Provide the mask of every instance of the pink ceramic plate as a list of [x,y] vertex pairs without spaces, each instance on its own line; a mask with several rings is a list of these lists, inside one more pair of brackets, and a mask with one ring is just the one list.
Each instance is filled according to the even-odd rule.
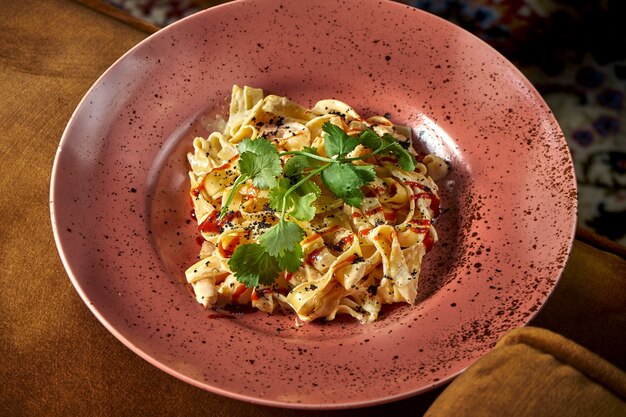
[[[489,350],[505,331],[526,324],[544,303],[561,274],[574,235],[576,190],[572,162],[560,129],[540,96],[509,62],[477,38],[440,19],[401,4],[374,0],[296,2],[287,0],[239,1],[198,13],[155,34],[127,53],[93,85],[69,122],[55,161],[51,194],[52,219],[58,247],[71,280],[90,309],[115,336],[144,359],[183,380],[221,395],[268,405],[307,408],[336,408],[372,405],[421,393],[452,379]],[[394,122],[412,126],[421,147],[450,160],[453,172],[441,185],[443,205],[447,208],[437,225],[442,240],[425,260],[418,304],[388,308],[380,321],[364,327],[350,318],[296,327],[294,317],[256,313],[229,319],[212,319],[193,299],[183,284],[185,268],[193,262],[198,251],[195,228],[189,217],[186,153],[196,132],[204,135],[203,124],[227,105],[232,84],[256,86],[309,105],[320,99],[335,97],[352,105],[363,115],[390,113]]]

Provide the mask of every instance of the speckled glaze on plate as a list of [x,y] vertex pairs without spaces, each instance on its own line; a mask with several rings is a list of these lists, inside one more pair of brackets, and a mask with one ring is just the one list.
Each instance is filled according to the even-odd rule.
[[[373,405],[421,393],[448,381],[490,350],[504,331],[526,324],[545,302],[562,272],[574,235],[576,191],[571,159],[560,129],[540,96],[508,61],[474,36],[440,19],[401,4],[371,0],[296,2],[284,0],[239,1],[198,13],[155,34],[124,55],[91,87],[67,126],[54,165],[51,189],[52,222],[61,258],[76,289],[92,311],[115,336],[144,359],[184,381],[225,396],[267,405],[302,408],[340,408]],[[194,301],[184,284],[184,271],[197,256],[196,229],[190,218],[186,156],[194,134],[206,134],[206,124],[216,114],[224,113],[234,83],[258,87],[309,105],[322,98],[338,98],[352,105],[363,115],[390,113],[393,122],[412,126],[420,147],[450,160],[453,173],[441,184],[444,212],[437,225],[441,240],[425,259],[417,305],[388,307],[379,321],[366,327],[348,318],[297,327],[293,315],[242,314],[232,319],[214,319]]]

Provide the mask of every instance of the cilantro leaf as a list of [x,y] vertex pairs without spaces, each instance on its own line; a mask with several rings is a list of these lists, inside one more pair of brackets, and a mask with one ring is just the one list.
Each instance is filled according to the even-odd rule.
[[[312,219],[315,215],[315,208],[313,204],[320,192],[319,187],[311,181],[306,181],[297,188],[290,192],[286,199],[284,197],[292,186],[291,182],[288,178],[283,178],[278,182],[278,186],[270,190],[269,197],[270,208],[280,212],[284,211],[288,213],[297,220],[308,221]],[[285,201],[287,207],[282,207]]]
[[246,244],[238,246],[235,250],[228,263],[237,280],[248,287],[252,287],[262,284],[271,285],[281,271],[296,272],[302,263],[303,251],[300,244],[305,232],[295,223],[282,220],[263,234],[259,239],[259,243]]
[[282,170],[281,161],[276,148],[273,143],[263,137],[260,137],[255,140],[245,139],[237,146],[240,152],[239,165],[239,169],[242,176],[252,179],[254,186],[260,189],[270,189],[276,185],[276,177],[281,174]]
[[[269,189],[269,204],[274,210],[285,213],[297,220],[308,221],[315,216],[314,202],[321,192],[317,184],[310,179],[320,173],[322,181],[331,192],[351,206],[361,206],[364,196],[361,187],[373,181],[376,176],[373,165],[354,165],[350,161],[368,157],[344,158],[360,144],[372,149],[374,154],[390,154],[395,156],[401,169],[415,170],[415,159],[389,134],[380,136],[370,129],[366,129],[357,137],[350,136],[337,126],[325,122],[322,128],[325,133],[326,154],[334,158],[321,157],[315,148],[305,148],[301,151],[284,153],[294,155],[285,163],[284,172],[281,166],[280,154],[272,142],[261,136],[255,140],[245,139],[238,145],[240,154],[239,167],[241,173],[235,182],[235,187],[250,179],[258,189]],[[305,235],[304,231],[297,223],[283,219],[259,236],[258,243],[239,245],[228,262],[238,281],[249,287],[272,283],[281,271],[296,272],[302,264],[303,250],[300,244]],[[226,209],[234,192],[234,188],[225,204]],[[285,176],[278,180],[282,172]]]
[[344,200],[348,205],[356,207],[360,206],[364,197],[360,187],[374,180],[375,174],[373,166],[369,165],[363,166],[358,166],[348,163],[342,164],[333,164],[321,173],[322,180],[328,189],[338,197]]
[[241,141],[237,146],[240,153],[247,152],[251,152],[256,154],[273,153],[279,154],[274,144],[263,136],[260,136],[255,139],[246,138]]
[[415,168],[415,159],[407,150],[402,147],[392,135],[388,133],[384,134],[382,138],[371,129],[366,129],[359,135],[359,141],[365,146],[375,151],[385,147],[385,153],[389,153],[393,155],[397,158],[399,167],[407,171],[413,171]]
[[376,173],[373,165],[354,165],[350,164],[351,168],[358,177],[362,180],[364,184],[374,181],[376,177]]
[[280,269],[289,272],[295,272],[299,269],[302,264],[303,252],[302,246],[298,245],[294,246],[294,250],[289,252],[286,251],[282,256],[276,256]]
[[359,137],[359,141],[365,146],[373,150],[379,149],[382,145],[382,140],[374,131],[370,129],[366,129],[361,133]]
[[263,246],[257,243],[241,245],[237,247],[229,261],[228,265],[238,281],[250,288],[262,284],[268,285],[272,284],[280,272],[281,268],[277,259],[269,254]]
[[309,221],[313,219],[315,215],[316,210],[313,204],[317,198],[317,194],[313,193],[305,194],[301,196],[295,192],[288,196],[293,199],[294,204],[294,208],[289,214],[296,219],[303,221]]
[[259,237],[259,242],[269,254],[275,257],[280,257],[285,255],[285,252],[293,252],[297,249],[294,249],[296,245],[299,246],[305,235],[304,230],[296,223],[280,219],[278,223],[270,228],[264,234]]
[[[284,175],[288,177],[292,177],[300,175],[304,173],[307,168],[316,168],[321,165],[321,161],[305,156],[307,155],[297,154],[288,159],[284,167]],[[312,147],[304,147],[301,152],[314,155],[318,155],[316,148]]]
[[328,156],[343,156],[354,150],[359,143],[359,138],[350,136],[339,127],[328,122],[323,124],[322,129],[326,134],[325,141],[325,151]]
[[[306,181],[298,187],[297,192],[301,195],[305,195],[310,193],[314,193],[317,197],[318,196],[322,193],[318,185],[314,182],[310,180]],[[295,178],[294,181],[299,181],[299,178]]]
[[343,191],[341,197],[345,203],[353,207],[359,207],[362,205],[364,196],[363,192],[358,188],[350,188],[352,189],[347,189]]
[[[291,186],[290,180],[286,178],[281,178],[278,182],[277,186],[271,189],[269,193],[269,204],[272,209],[278,212],[283,212],[283,198],[285,194]],[[287,206],[289,206],[289,202],[287,202]],[[284,209],[287,211],[289,207]]]

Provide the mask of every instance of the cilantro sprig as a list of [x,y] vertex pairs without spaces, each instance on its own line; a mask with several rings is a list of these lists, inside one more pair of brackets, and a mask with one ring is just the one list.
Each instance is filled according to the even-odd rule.
[[397,142],[393,136],[386,132],[381,138],[374,131],[367,129],[360,136],[361,143],[365,146],[376,151],[373,153],[386,153],[396,157],[399,166],[406,171],[414,171],[416,166],[414,157]]
[[301,265],[303,253],[300,243],[304,237],[305,233],[300,226],[293,222],[286,221],[281,218],[278,223],[266,231],[259,239],[259,243],[239,245],[234,252],[229,261],[229,265],[238,281],[249,287],[254,287],[260,284],[271,285],[281,271],[296,272]]
[[239,162],[240,175],[235,181],[226,201],[223,205],[220,214],[220,218],[224,217],[227,212],[237,189],[247,181],[251,179],[255,187],[262,190],[266,190],[275,187],[277,183],[277,177],[282,171],[282,166],[278,151],[272,142],[263,137],[259,137],[254,141],[248,138],[245,139],[237,146],[240,153]]
[[[254,186],[263,190],[269,189],[269,206],[279,214],[279,221],[258,238],[258,243],[238,245],[229,261],[229,265],[238,281],[251,288],[260,284],[271,285],[282,271],[296,272],[302,264],[303,251],[300,243],[306,234],[296,221],[310,221],[315,215],[315,201],[322,192],[313,180],[317,175],[328,190],[349,205],[357,207],[362,204],[364,195],[360,188],[374,180],[376,176],[373,165],[354,165],[353,161],[365,160],[378,154],[392,155],[402,169],[411,171],[415,169],[415,159],[390,134],[381,136],[368,128],[358,136],[350,136],[339,127],[327,122],[322,127],[325,137],[325,156],[320,155],[315,147],[306,147],[299,151],[279,152],[273,143],[262,136],[254,140],[245,139],[237,146],[240,153],[239,165],[240,175],[235,181],[220,213],[220,218],[226,214],[237,188],[251,179]],[[372,152],[356,157],[347,157],[359,144],[369,148]],[[280,156],[291,156],[282,167]]]

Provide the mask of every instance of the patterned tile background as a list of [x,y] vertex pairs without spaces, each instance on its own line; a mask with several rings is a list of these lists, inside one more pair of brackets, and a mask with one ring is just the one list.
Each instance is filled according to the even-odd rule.
[[[564,132],[573,155],[579,189],[579,224],[626,246],[626,26],[622,20],[626,15],[626,2],[619,0],[588,1],[584,0],[559,1],[555,0],[401,0],[403,2],[440,16],[455,23],[485,40],[509,59],[525,74],[543,96],[554,113]],[[191,14],[221,2],[214,0],[106,0],[111,4],[151,23],[163,27]]]

